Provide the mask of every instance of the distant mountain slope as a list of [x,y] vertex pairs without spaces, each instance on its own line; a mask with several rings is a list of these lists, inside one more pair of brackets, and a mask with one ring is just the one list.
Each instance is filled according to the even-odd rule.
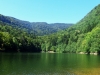
[[44,37],[46,38],[44,44],[43,42],[41,46],[43,51],[54,50],[52,51],[59,52],[73,52],[77,53],[75,52],[80,53],[80,52],[83,53],[100,53],[100,4],[97,6],[92,10],[81,20],[76,24],[61,32],[56,33],[58,34],[53,34],[49,36]]
[[8,25],[15,27],[13,26],[17,27],[16,26],[18,27],[27,29],[28,31],[37,35],[46,35],[56,32],[60,30],[63,30],[73,25],[74,24],[70,24],[60,23],[49,24],[45,22],[32,22],[32,23],[27,21],[23,21],[12,17],[6,16],[0,14],[0,21],[1,21],[5,23],[10,24]]

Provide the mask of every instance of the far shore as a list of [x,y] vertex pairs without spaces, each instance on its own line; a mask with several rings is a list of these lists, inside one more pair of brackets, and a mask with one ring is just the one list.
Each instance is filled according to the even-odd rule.
[[[87,53],[87,52],[79,52],[75,54],[88,54],[88,55],[99,55],[99,53],[98,52],[94,52],[95,53],[91,52],[91,53]],[[48,52],[42,51],[41,53],[59,53],[59,52],[54,52],[54,51],[47,51]],[[68,53],[68,52],[64,52],[64,53]],[[63,53],[63,52],[62,53]]]

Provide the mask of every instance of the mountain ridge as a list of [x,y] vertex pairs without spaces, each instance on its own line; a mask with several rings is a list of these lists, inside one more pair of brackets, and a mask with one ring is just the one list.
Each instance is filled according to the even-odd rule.
[[27,30],[32,31],[37,35],[47,35],[58,31],[61,30],[65,29],[71,26],[72,25],[74,24],[68,23],[70,24],[64,23],[51,23],[49,24],[45,22],[32,22],[20,20],[13,17],[5,16],[0,14],[0,21],[7,23],[10,25],[11,25],[15,26],[13,25],[20,26],[18,27],[29,29]]

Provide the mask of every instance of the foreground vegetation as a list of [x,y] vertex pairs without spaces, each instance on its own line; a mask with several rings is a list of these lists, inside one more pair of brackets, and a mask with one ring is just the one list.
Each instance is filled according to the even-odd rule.
[[41,50],[40,47],[40,45],[38,41],[38,37],[37,37],[32,33],[27,33],[29,32],[25,29],[21,29],[17,27],[15,27],[9,26],[9,25],[2,22],[0,22],[0,49],[1,51],[5,51],[10,52],[8,51],[17,52],[19,51],[24,52],[37,52]]

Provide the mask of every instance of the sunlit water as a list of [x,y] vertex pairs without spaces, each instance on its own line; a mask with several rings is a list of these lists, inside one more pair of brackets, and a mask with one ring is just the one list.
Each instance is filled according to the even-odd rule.
[[100,75],[100,56],[90,55],[73,54],[56,53],[0,53],[0,75]]

